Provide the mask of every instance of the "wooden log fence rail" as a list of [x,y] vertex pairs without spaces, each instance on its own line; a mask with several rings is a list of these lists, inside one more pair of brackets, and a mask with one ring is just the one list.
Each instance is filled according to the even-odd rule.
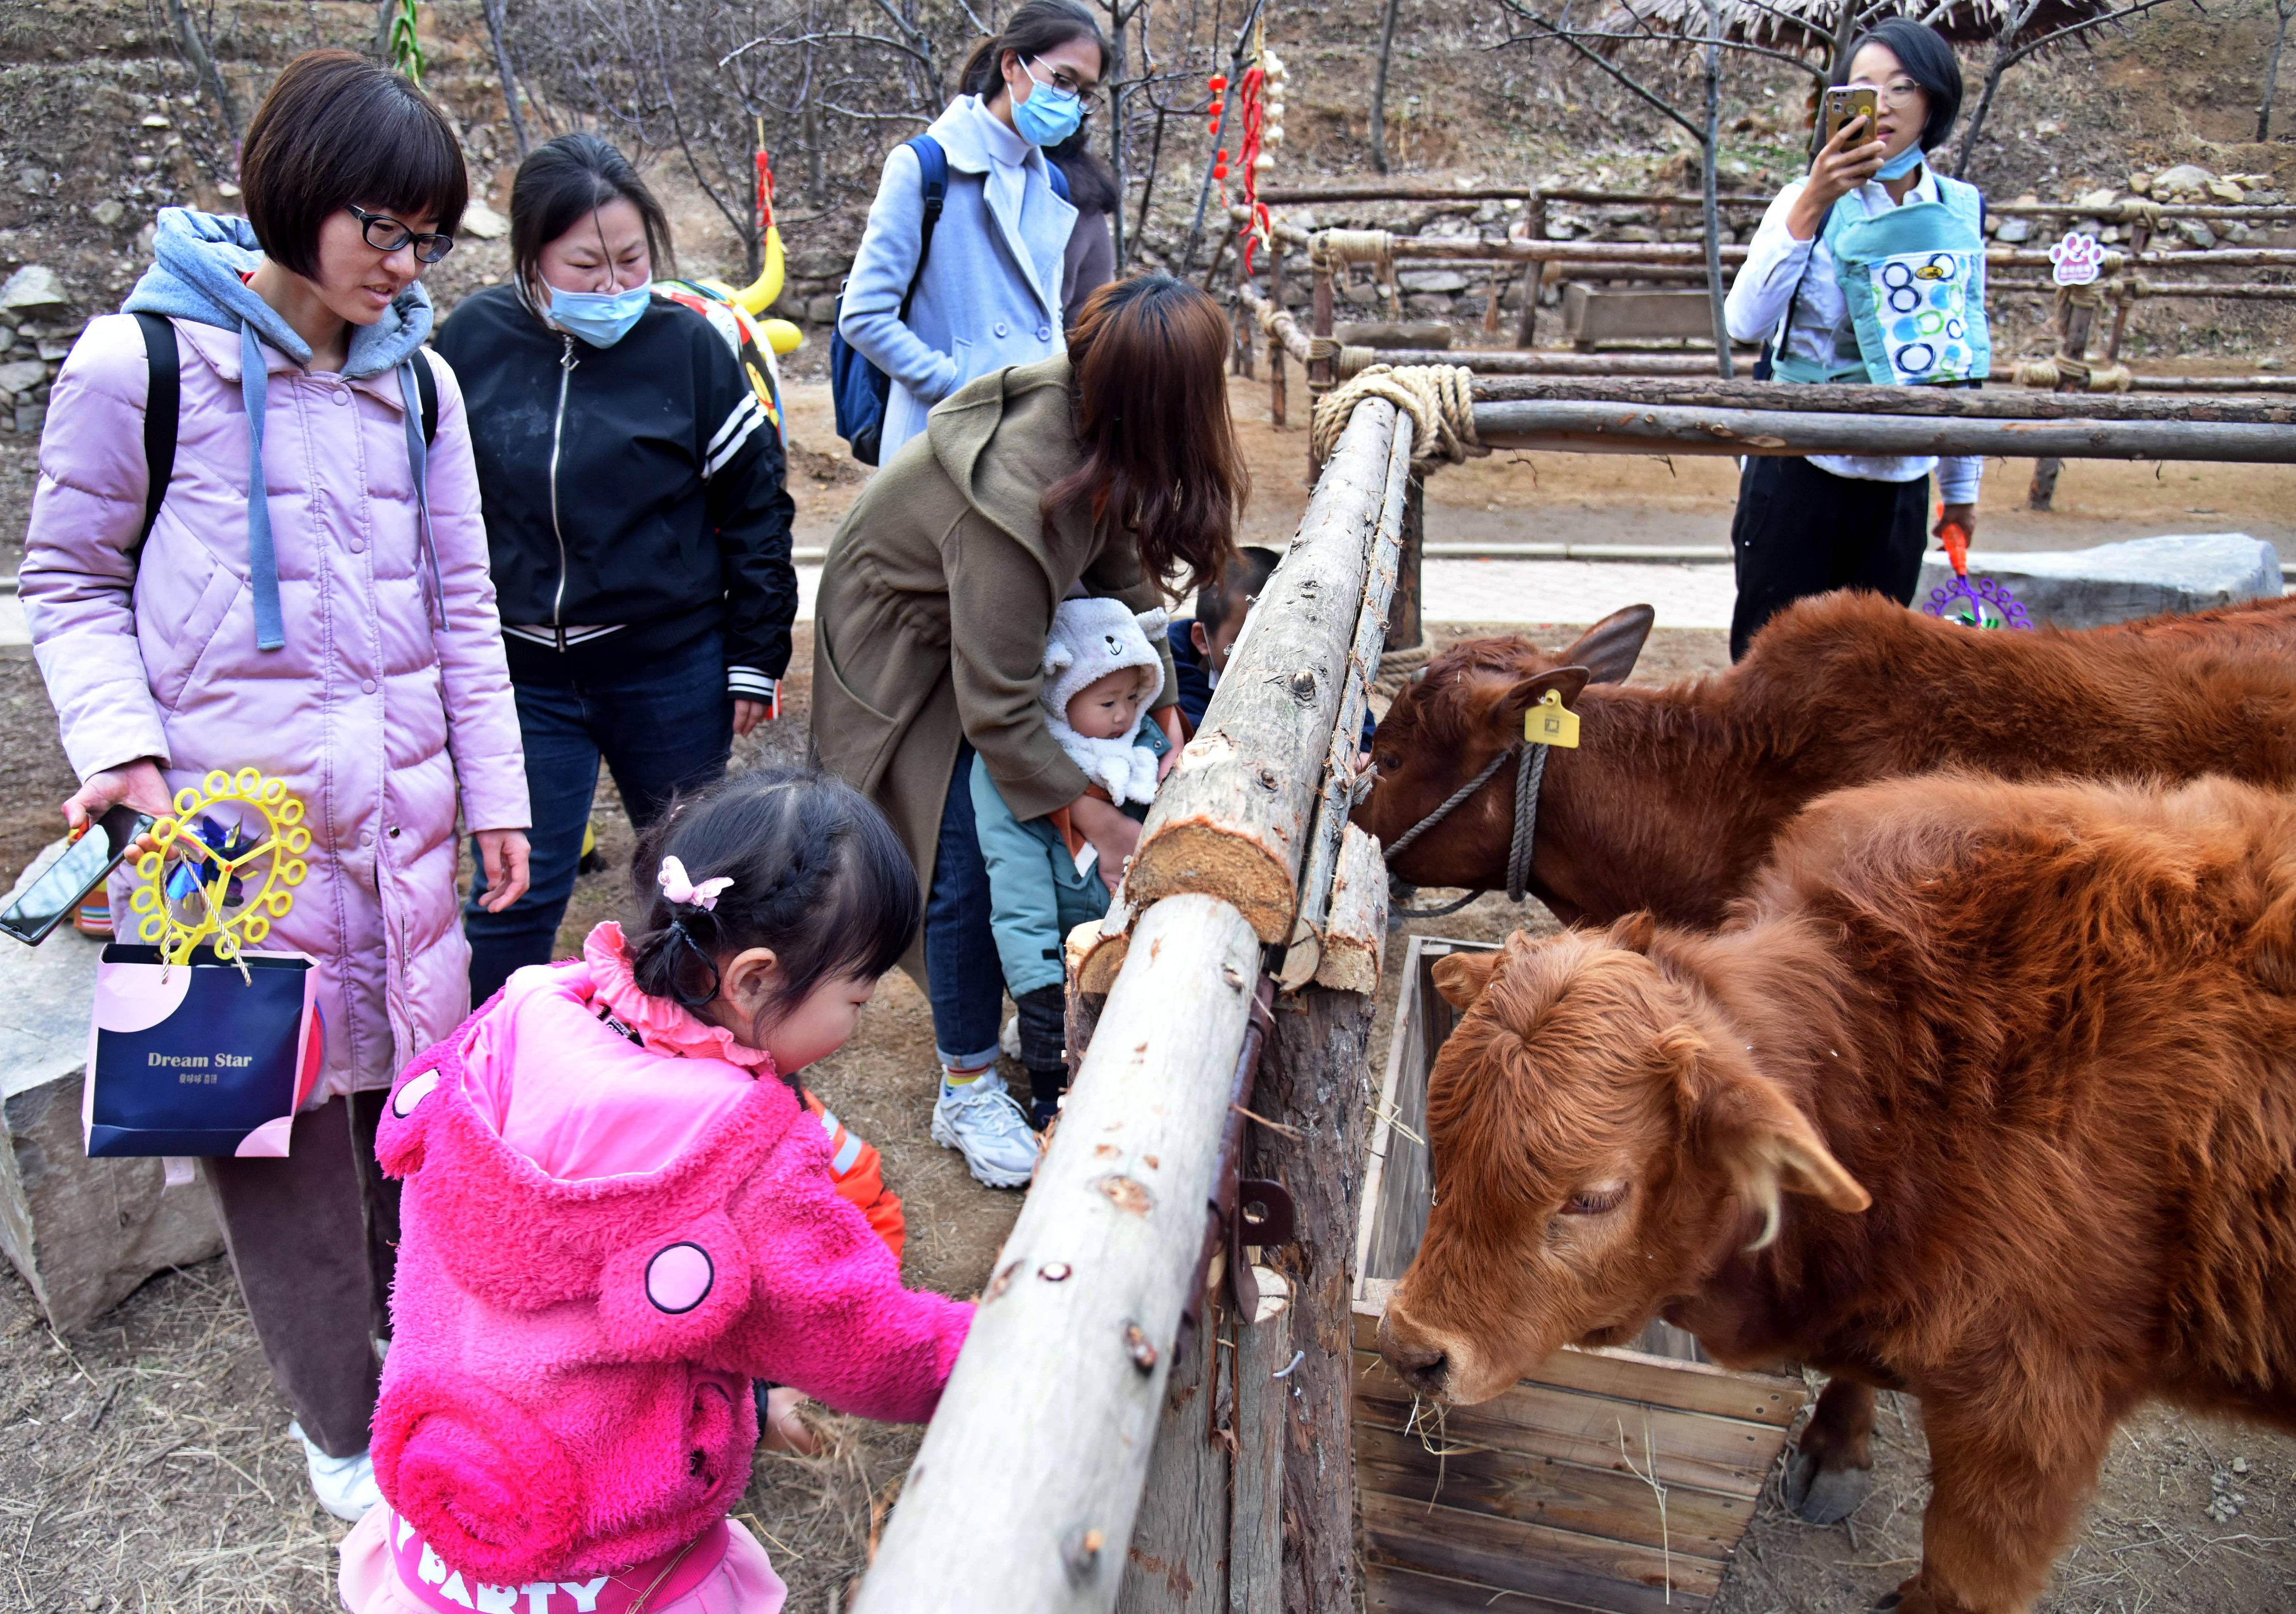
[[[1353,1608],[1352,1344],[1349,1312],[1368,1092],[1365,1059],[1386,928],[1386,882],[1376,844],[1349,825],[1355,741],[1397,579],[1411,478],[1412,422],[1384,399],[1357,405],[1287,554],[1266,586],[1203,721],[1156,800],[1110,918],[1070,937],[1071,1093],[858,1595],[860,1613],[1144,1614],[1343,1614]],[[1277,1215],[1253,1178],[1288,1187],[1292,1237],[1275,1239]],[[1208,1257],[1207,1212],[1231,1194],[1223,1253]],[[1256,1303],[1224,1304],[1228,1284]]]
[[[1703,197],[1694,193],[1642,193],[1570,187],[1394,185],[1269,187],[1259,192],[1260,201],[1271,206],[1327,206],[1355,202],[1413,201],[1435,203],[1515,200],[1532,207],[1542,201],[1574,205],[1694,209],[1703,207]],[[2185,219],[2266,224],[2296,221],[2296,204],[2155,203],[2131,196],[2103,210],[2070,203],[1988,203],[1988,214],[2002,217],[2096,219],[2107,224]],[[1726,209],[1765,211],[1773,199],[1769,192],[1718,194],[1718,204]]]

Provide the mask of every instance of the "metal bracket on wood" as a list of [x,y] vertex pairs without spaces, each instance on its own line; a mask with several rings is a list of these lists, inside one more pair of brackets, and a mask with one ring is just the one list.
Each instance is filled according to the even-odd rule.
[[1295,1233],[1295,1212],[1288,1190],[1277,1182],[1241,1177],[1242,1129],[1260,1056],[1272,1020],[1275,981],[1263,974],[1256,988],[1245,1036],[1231,1084],[1231,1097],[1207,1204],[1208,1219],[1202,1247],[1182,1315],[1181,1339],[1198,1323],[1214,1254],[1226,1250],[1226,1274],[1239,1317],[1248,1322],[1257,1315],[1259,1291],[1242,1252],[1246,1246],[1264,1247],[1290,1243]]

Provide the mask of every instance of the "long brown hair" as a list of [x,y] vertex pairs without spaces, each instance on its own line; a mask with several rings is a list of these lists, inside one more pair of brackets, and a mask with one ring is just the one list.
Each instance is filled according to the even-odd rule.
[[1069,338],[1073,425],[1085,458],[1078,469],[1045,490],[1039,508],[1048,525],[1062,511],[1088,497],[1095,521],[1111,520],[1130,534],[1144,573],[1174,597],[1222,578],[1234,553],[1234,531],[1250,485],[1233,429],[1224,381],[1230,327],[1218,304],[1205,293],[1164,274],[1143,274],[1106,283],[1089,297]]

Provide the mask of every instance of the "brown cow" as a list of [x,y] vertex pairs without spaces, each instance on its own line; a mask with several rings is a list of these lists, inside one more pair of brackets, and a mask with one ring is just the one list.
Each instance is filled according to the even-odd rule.
[[1427,1107],[1437,1196],[1423,1242],[1382,1322],[1382,1351],[1423,1393],[1488,1399],[1565,1342],[1620,1343],[1661,1315],[1733,1365],[1792,1359],[1920,1397],[1935,1479],[1919,1573],[1899,1589],[1901,1614],[2011,1614],[2030,1605],[2076,1520],[2117,1421],[2148,1397],[2296,1428],[2296,799],[2215,778],[2167,790],[2117,784],[2015,783],[1949,773],[1831,794],[1796,820],[1727,927],[1713,934],[1657,926],[1647,915],[1436,965],[1440,989],[1468,1011],[1432,1070]]
[[[1521,736],[1523,711],[1553,688],[1582,717],[1580,749],[1550,750],[1539,794],[1529,888],[1567,922],[1645,910],[1684,923],[1718,923],[1794,811],[1830,790],[1955,765],[2013,777],[2226,774],[2260,782],[2296,782],[2296,597],[2081,632],[1979,632],[1902,610],[1876,594],[1844,593],[1797,602],[1767,623],[1745,660],[1723,674],[1661,688],[1622,687],[1652,624],[1648,606],[1615,613],[1555,659],[1513,637],[1469,641],[1434,659],[1380,724],[1373,749],[1378,780],[1354,821],[1389,845]],[[1396,875],[1419,885],[1504,889],[1516,804],[1515,767],[1503,764],[1485,788],[1390,863]]]

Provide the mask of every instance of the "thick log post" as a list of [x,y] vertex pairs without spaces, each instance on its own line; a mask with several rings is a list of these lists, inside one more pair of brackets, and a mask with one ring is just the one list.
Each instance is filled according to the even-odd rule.
[[[1334,265],[1319,243],[1310,248],[1311,291],[1311,355],[1306,368],[1311,414],[1314,397],[1329,389],[1337,381],[1335,363],[1328,352],[1334,330]],[[1319,480],[1323,468],[1310,440],[1308,475],[1311,486]],[[1315,356],[1318,348],[1326,350],[1324,356]]]
[[[2086,360],[2087,342],[2097,304],[2095,293],[2066,287],[2060,294],[2062,307],[2059,362],[2060,379],[2054,389],[2059,392],[2087,392],[2089,372]],[[2062,458],[2049,455],[2038,461],[2029,487],[2028,508],[2045,512],[2052,507],[2054,488],[2062,468]]]
[[1371,1092],[1366,1054],[1375,1008],[1374,997],[1311,986],[1276,1004],[1274,1029],[1254,1091],[1253,1109],[1287,1130],[1249,1124],[1250,1175],[1282,1181],[1293,1199],[1296,1235],[1292,1243],[1267,1250],[1263,1260],[1285,1276],[1291,1295],[1292,1347],[1300,1358],[1288,1375],[1283,1487],[1283,1614],[1344,1614],[1352,1608],[1353,1487],[1351,1402],[1353,1383],[1351,1297],[1356,1228]]
[[[1536,321],[1545,260],[1535,258],[1525,266],[1522,304],[1518,321],[1515,347],[1527,350],[1535,345]],[[1526,235],[1530,242],[1542,243],[1546,241],[1547,222],[1547,195],[1544,191],[1534,193],[1526,211]]]
[[1260,1299],[1255,1323],[1233,1329],[1236,1450],[1230,1526],[1228,1607],[1232,1614],[1257,1614],[1283,1608],[1283,1478],[1289,1427],[1290,1375],[1278,1379],[1292,1361],[1290,1305],[1281,1277],[1263,1268],[1259,1274]]
[[1142,911],[1179,892],[1212,892],[1236,905],[1263,941],[1275,946],[1290,942],[1299,902],[1298,886],[1333,727],[1343,700],[1378,527],[1399,517],[1402,502],[1389,492],[1409,476],[1410,426],[1385,399],[1357,404],[1327,470],[1316,487],[1297,538],[1265,588],[1200,728],[1152,807],[1124,881],[1128,901]]
[[[1224,1370],[1233,1345],[1209,1325],[1188,1330],[1167,1383],[1145,1487],[1127,1554],[1116,1614],[1228,1614],[1231,1538],[1230,1461],[1219,1436],[1234,1440],[1234,1381]],[[1202,1310],[1207,1325],[1218,1315],[1208,1296]]]
[[1116,1600],[1169,1372],[1182,1307],[1202,1247],[1208,1200],[1260,966],[1259,940],[1234,906],[1211,897],[1185,896],[1160,904],[1136,922],[1136,953],[1119,977],[1037,1180],[1004,1249],[857,1603],[857,1614],[1106,1614]]

